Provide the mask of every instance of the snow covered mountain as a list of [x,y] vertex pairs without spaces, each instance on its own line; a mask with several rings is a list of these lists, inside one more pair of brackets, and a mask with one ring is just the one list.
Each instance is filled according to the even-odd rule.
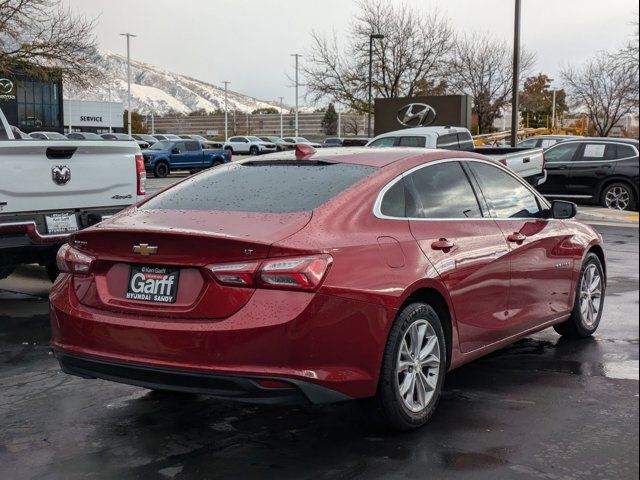
[[[167,114],[172,111],[187,114],[195,110],[202,109],[209,111],[224,109],[224,88],[178,74],[167,71],[146,63],[131,60],[131,78],[132,110],[145,114],[152,112],[157,115]],[[94,68],[99,72],[99,80],[93,87],[80,89],[70,85],[65,85],[65,98],[79,100],[123,101],[126,109],[127,89],[127,64],[126,57],[112,52],[101,52],[96,55]],[[267,102],[229,90],[228,95],[229,110],[236,109],[243,112],[249,112],[259,108],[274,107],[279,108],[277,104]]]

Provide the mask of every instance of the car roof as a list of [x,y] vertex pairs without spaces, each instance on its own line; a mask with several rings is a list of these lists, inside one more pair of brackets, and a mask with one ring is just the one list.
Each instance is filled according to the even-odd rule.
[[448,134],[457,133],[463,133],[469,131],[466,129],[461,127],[437,126],[432,127],[418,127],[402,129],[384,133],[377,136],[372,140],[379,139],[377,138],[394,137],[400,135],[437,137]]
[[[353,164],[381,168],[397,162],[424,163],[445,158],[476,158],[487,159],[487,157],[462,151],[439,150],[413,147],[376,148],[366,147],[350,147],[346,148],[322,148],[306,159],[313,161],[322,161]],[[263,160],[296,160],[295,150],[262,155],[259,160],[248,160],[256,162]]]

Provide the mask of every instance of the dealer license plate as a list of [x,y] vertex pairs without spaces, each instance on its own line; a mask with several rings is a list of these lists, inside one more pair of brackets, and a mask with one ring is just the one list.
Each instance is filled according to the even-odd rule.
[[179,269],[163,267],[142,265],[132,265],[126,295],[126,299],[162,303],[174,303],[176,300],[177,288],[179,276]]
[[74,232],[78,230],[78,223],[75,214],[63,213],[59,213],[57,214],[45,215],[45,218],[47,233],[52,234],[61,234]]

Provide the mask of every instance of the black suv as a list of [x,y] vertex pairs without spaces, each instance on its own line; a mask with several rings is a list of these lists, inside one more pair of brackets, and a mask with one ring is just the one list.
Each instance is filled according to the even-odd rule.
[[623,210],[637,209],[639,194],[639,141],[629,139],[598,138],[582,138],[563,141],[547,149],[544,153],[548,178],[545,183],[536,187],[545,196],[599,204],[608,208]]

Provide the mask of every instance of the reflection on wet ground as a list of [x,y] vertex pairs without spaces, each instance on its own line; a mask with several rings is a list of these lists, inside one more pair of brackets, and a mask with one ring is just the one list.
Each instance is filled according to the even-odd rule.
[[[595,338],[580,341],[560,339],[552,330],[543,331],[450,373],[438,411],[426,429],[404,434],[387,432],[376,422],[372,402],[362,401],[318,407],[258,407],[219,402],[203,396],[153,392],[143,389],[96,380],[84,380],[62,374],[48,350],[49,331],[46,302],[37,296],[39,287],[24,279],[34,296],[0,291],[0,479],[43,478],[137,478],[243,478],[321,479],[374,478],[554,478],[638,478],[638,277],[636,236],[610,248],[610,293],[602,326]],[[608,241],[622,238],[617,230],[604,233]],[[635,267],[630,267],[629,257],[635,255]]]

